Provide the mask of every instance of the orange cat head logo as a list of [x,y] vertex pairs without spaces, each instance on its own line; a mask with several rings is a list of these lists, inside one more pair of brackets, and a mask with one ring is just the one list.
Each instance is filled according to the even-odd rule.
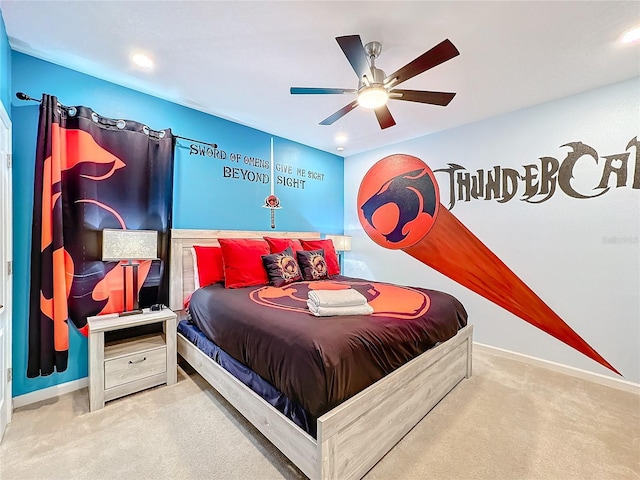
[[433,172],[421,159],[404,154],[396,154],[384,158],[375,164],[367,173],[361,183],[357,198],[358,214],[361,225],[372,240],[385,248],[394,249],[406,248],[418,242],[433,227],[439,206],[439,193]]
[[250,293],[251,300],[261,305],[273,308],[309,314],[307,306],[308,293],[312,290],[337,290],[353,288],[363,295],[367,300],[368,304],[374,309],[373,316],[388,317],[403,319],[409,319],[418,318],[428,311],[430,304],[430,298],[424,293],[411,288],[382,283],[362,281],[351,281],[325,280],[324,281],[298,282],[281,287],[268,286],[259,288]]

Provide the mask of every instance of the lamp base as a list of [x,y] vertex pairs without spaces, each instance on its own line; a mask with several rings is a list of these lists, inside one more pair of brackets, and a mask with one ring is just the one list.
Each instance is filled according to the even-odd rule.
[[[137,314],[143,311],[139,309],[138,290],[138,264],[131,262],[133,261],[129,259],[127,263],[121,264],[123,273],[123,294],[124,312],[120,313],[119,316],[123,316]],[[132,290],[133,304],[131,310],[127,310],[128,306],[128,288],[127,268],[131,268],[132,274]]]

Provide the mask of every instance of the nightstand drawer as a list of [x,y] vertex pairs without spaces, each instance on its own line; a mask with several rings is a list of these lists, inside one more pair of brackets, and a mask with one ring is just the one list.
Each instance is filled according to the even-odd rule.
[[108,360],[105,360],[104,369],[104,388],[107,389],[147,377],[166,372],[166,347],[162,346],[150,350],[140,351]]

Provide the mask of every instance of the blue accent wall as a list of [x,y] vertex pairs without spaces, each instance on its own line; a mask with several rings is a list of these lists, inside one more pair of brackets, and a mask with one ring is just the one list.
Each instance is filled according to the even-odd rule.
[[[270,134],[219,118],[111,83],[17,52],[11,52],[12,74],[11,80],[12,90],[21,91],[37,99],[44,93],[54,94],[63,105],[86,105],[102,116],[140,121],[155,130],[170,128],[174,134],[218,144],[217,151],[185,140],[178,140],[175,151],[173,228],[270,230],[270,211],[262,206],[270,191]],[[68,370],[35,379],[26,378],[28,331],[28,307],[31,230],[33,199],[34,161],[39,109],[37,103],[15,101],[12,109],[14,164],[13,173],[14,213],[13,397],[88,376],[87,339],[70,326],[70,357]],[[282,209],[276,211],[276,231],[319,231],[323,233],[341,233],[343,229],[344,207],[344,158],[279,137],[274,137],[275,193],[281,201]]]
[[11,81],[11,50],[8,39],[4,22],[1,11],[0,12],[0,100],[8,114],[11,115],[10,109]]

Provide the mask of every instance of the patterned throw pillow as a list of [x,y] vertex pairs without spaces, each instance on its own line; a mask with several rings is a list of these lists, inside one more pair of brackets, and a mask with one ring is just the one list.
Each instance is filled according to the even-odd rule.
[[292,250],[289,246],[283,252],[267,255],[263,255],[262,260],[270,282],[274,286],[279,287],[302,279],[299,267]]
[[296,252],[303,279],[309,281],[328,279],[329,277],[327,269],[327,263],[324,256],[324,250],[320,249],[319,250],[307,251],[300,251]]
[[324,253],[324,255],[327,265],[328,275],[332,276],[335,275],[339,275],[341,271],[339,262],[332,239],[313,240],[305,239],[300,239],[300,242],[304,250],[312,251],[322,249]]

